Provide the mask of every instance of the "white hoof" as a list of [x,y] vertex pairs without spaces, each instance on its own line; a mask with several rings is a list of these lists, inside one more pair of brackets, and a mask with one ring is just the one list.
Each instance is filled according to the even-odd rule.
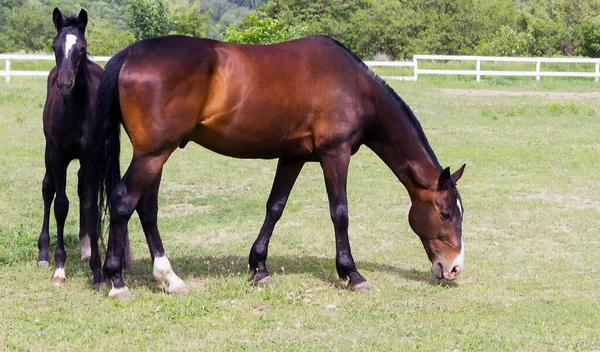
[[156,257],[154,261],[153,270],[153,274],[159,285],[164,291],[168,293],[187,294],[188,290],[184,282],[173,272],[169,260],[165,255],[161,257]]
[[112,298],[119,300],[127,300],[131,298],[131,294],[127,286],[125,286],[121,288],[117,288],[113,287],[109,292],[109,297]]
[[51,279],[51,282],[54,284],[58,284],[58,285],[62,284],[66,282],[66,277],[64,268],[56,268]]

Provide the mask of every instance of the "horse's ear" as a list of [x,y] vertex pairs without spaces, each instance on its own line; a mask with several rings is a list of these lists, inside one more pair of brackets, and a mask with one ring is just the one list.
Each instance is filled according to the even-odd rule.
[[455,182],[459,182],[458,181],[462,176],[464,170],[466,166],[466,164],[463,164],[461,168],[456,171],[452,174],[452,177]]
[[88,16],[86,11],[83,9],[82,8],[78,16],[77,22],[77,26],[81,31],[84,35],[87,24],[88,20]]
[[53,12],[53,22],[57,32],[61,32],[60,31],[63,26],[63,18],[62,14],[58,8],[55,8]]
[[447,188],[450,183],[451,179],[451,176],[449,167],[446,167],[441,173],[438,179],[438,189],[441,190]]

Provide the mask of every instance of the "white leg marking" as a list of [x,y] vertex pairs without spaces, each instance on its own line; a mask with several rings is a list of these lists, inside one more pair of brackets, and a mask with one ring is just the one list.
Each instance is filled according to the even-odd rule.
[[56,268],[53,275],[53,278],[58,279],[60,279],[65,280],[66,278],[65,272],[64,268]]
[[184,282],[173,272],[169,260],[165,255],[161,257],[156,257],[154,261],[153,272],[154,277],[158,282],[162,289],[164,289],[168,293],[187,293],[187,289]]
[[91,256],[91,247],[90,238],[88,234],[85,235],[80,239],[81,257],[82,260],[88,260]]
[[69,56],[70,51],[77,41],[77,37],[75,35],[71,34],[67,34],[66,36],[65,47],[65,58],[68,58]]
[[132,296],[131,295],[127,286],[125,286],[121,288],[115,288],[113,283],[111,290],[109,292],[109,296],[110,298],[123,299],[128,299]]

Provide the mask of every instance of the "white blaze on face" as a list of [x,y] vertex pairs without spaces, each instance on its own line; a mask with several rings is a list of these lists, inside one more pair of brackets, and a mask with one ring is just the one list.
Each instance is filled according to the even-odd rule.
[[68,58],[71,50],[76,43],[77,42],[77,38],[75,35],[71,34],[67,34],[66,36],[65,45],[65,58]]
[[463,216],[463,209],[462,204],[460,200],[460,199],[457,198],[457,204],[461,217]]

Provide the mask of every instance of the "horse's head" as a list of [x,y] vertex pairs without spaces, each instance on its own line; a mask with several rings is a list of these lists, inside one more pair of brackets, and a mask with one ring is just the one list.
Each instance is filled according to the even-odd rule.
[[81,65],[85,64],[87,53],[87,42],[84,35],[88,19],[87,12],[82,9],[77,17],[64,17],[58,8],[55,8],[53,12],[53,20],[57,33],[53,41],[52,47],[55,55],[56,65],[58,71],[57,86],[63,96],[69,96],[73,89],[78,70]]
[[451,175],[449,168],[444,169],[440,174],[437,181],[430,188],[418,191],[412,200],[412,204],[409,214],[409,222],[411,227],[420,238],[427,254],[432,264],[431,270],[437,279],[443,279],[454,280],[463,269],[464,251],[462,240],[463,207],[456,183],[462,175],[465,165]]

